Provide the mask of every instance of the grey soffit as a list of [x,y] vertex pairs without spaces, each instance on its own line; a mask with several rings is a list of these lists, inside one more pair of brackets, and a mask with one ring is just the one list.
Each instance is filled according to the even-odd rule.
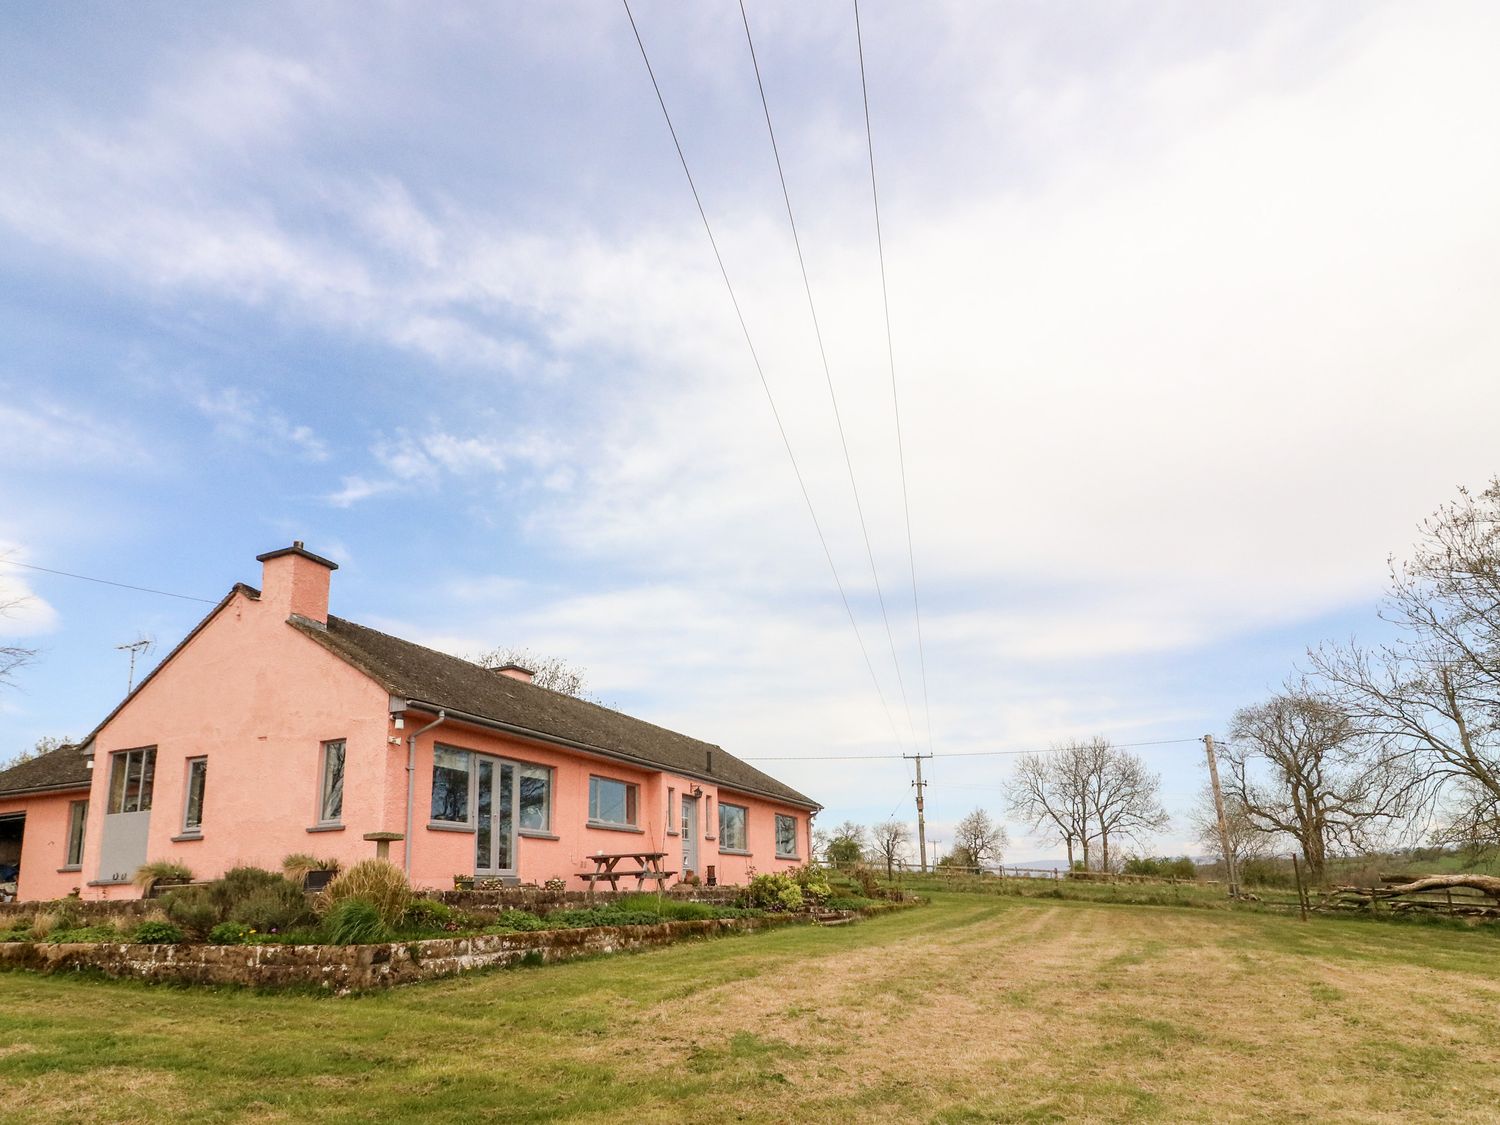
[[71,790],[88,788],[91,781],[91,773],[87,765],[87,759],[78,746],[68,745],[16,765],[0,773],[0,795],[9,795],[21,793]]
[[770,797],[808,810],[821,807],[815,801],[718,747],[593,703],[508,677],[473,663],[330,615],[325,628],[315,628],[294,620],[289,624],[381,684],[390,694],[487,719],[588,748],[625,756],[661,769],[709,780],[725,787]]

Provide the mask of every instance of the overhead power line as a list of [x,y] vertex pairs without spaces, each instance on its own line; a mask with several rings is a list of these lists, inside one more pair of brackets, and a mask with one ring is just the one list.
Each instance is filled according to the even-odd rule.
[[[744,758],[745,761],[851,761],[894,760],[895,756],[890,754],[871,754],[863,755],[757,756]],[[1071,747],[1048,747],[1043,749],[975,751],[937,753],[931,756],[938,758],[953,758],[999,756],[1016,756],[1028,754],[1063,752]],[[1129,743],[1111,743],[1112,747],[1119,749],[1161,746],[1202,742],[1200,737]]]
[[914,740],[916,734],[895,644],[854,469],[840,410],[803,252],[801,245],[764,86],[744,3],[740,0],[741,14],[788,219],[811,316],[820,357],[861,531],[907,719]]
[[0,565],[18,567],[30,570],[146,593],[213,605],[218,603],[213,599],[209,599],[151,588],[143,587],[116,581],[68,572],[7,559],[0,559]]
[[932,726],[916,573],[909,496],[893,342],[886,268],[867,85],[858,0],[853,3],[869,164],[872,199],[882,291],[882,299],[901,484],[920,674],[923,697],[924,719],[930,752],[932,748]]
[[761,362],[696,185],[628,1],[621,0],[625,10],[691,192],[748,348],[761,385],[819,541],[881,705],[899,748],[901,739],[830,549]]

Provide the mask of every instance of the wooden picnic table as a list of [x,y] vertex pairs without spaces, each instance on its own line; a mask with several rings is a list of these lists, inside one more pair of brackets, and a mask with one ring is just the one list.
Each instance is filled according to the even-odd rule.
[[[666,879],[676,875],[676,871],[663,870],[662,863],[668,853],[660,851],[636,851],[632,852],[607,853],[597,852],[584,858],[594,863],[594,870],[578,873],[579,879],[586,880],[591,896],[600,880],[609,882],[611,889],[617,891],[619,879],[634,877],[637,882],[637,890],[641,890],[648,880],[655,882],[658,891],[662,891]],[[618,865],[627,860],[639,866],[622,870]]]

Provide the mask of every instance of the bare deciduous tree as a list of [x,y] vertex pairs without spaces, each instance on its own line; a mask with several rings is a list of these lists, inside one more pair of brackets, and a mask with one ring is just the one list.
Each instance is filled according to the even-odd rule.
[[913,839],[911,829],[904,823],[893,819],[874,825],[871,831],[873,854],[884,861],[889,879],[893,876],[896,863],[904,859],[907,848]]
[[1004,826],[994,823],[988,813],[981,809],[976,809],[958,822],[954,829],[953,854],[964,852],[969,858],[971,866],[982,866],[987,862],[1000,862],[1008,841]]
[[[12,643],[2,643],[0,647],[0,686],[11,680],[15,672],[34,661],[37,655],[37,650]],[[0,594],[0,617],[12,616],[28,599],[21,597],[5,597]]]
[[594,702],[599,702],[588,689],[586,671],[560,658],[540,655],[526,648],[500,647],[472,657],[473,662],[485,668],[497,669],[509,664],[519,665],[533,673],[532,683],[550,690]]
[[1372,743],[1336,702],[1316,694],[1306,684],[1296,684],[1264,703],[1238,711],[1233,720],[1230,742],[1223,747],[1223,757],[1229,768],[1229,791],[1256,829],[1290,836],[1301,852],[1313,881],[1322,881],[1329,856],[1339,850],[1357,852],[1373,848],[1381,834],[1408,811],[1412,790],[1409,775]]
[[1095,738],[1087,746],[1081,761],[1087,810],[1100,842],[1100,868],[1111,870],[1111,841],[1131,840],[1136,842],[1167,827],[1169,819],[1159,800],[1160,778],[1149,771],[1140,757],[1110,745],[1107,739]]
[[[1236,865],[1242,869],[1247,862],[1268,858],[1276,853],[1276,835],[1257,827],[1250,817],[1244,805],[1233,792],[1224,794],[1225,823],[1229,849]],[[1225,865],[1223,838],[1220,834],[1218,817],[1211,787],[1205,784],[1189,814],[1189,821],[1200,847],[1207,853],[1215,857],[1221,866]]]
[[1086,744],[1069,744],[1057,747],[1045,754],[1027,754],[1020,757],[1008,787],[1008,806],[1016,816],[1025,821],[1044,843],[1062,843],[1067,849],[1069,869],[1074,866],[1076,854],[1080,854],[1087,867],[1093,832],[1086,799],[1086,779],[1091,756]]
[[1389,754],[1403,757],[1443,812],[1439,835],[1456,835],[1474,842],[1500,842],[1500,792],[1500,481],[1497,477],[1478,497],[1461,488],[1459,497],[1424,522],[1411,560],[1391,565],[1391,589],[1381,615],[1401,630],[1395,642],[1366,650],[1353,646],[1325,646],[1310,653],[1314,669],[1350,718],[1383,743]]

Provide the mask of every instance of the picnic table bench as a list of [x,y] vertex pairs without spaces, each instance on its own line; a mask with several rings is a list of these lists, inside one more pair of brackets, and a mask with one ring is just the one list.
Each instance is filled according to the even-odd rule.
[[[612,890],[618,890],[619,880],[623,878],[636,878],[637,890],[643,889],[647,881],[655,882],[657,891],[663,890],[666,879],[675,876],[677,872],[662,869],[662,861],[668,853],[656,851],[596,853],[585,858],[594,863],[594,870],[581,872],[576,876],[587,882],[591,897],[599,881],[608,881]],[[629,861],[640,866],[622,870],[618,865],[625,861]]]

